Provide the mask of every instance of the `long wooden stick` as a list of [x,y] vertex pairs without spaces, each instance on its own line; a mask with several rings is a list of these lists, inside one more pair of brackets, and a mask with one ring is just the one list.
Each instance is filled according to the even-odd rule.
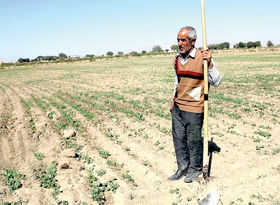
[[[204,173],[206,172],[207,174],[208,165],[207,167],[208,147],[208,65],[207,60],[204,60],[204,126],[203,145],[203,165]],[[201,0],[201,8],[202,24],[203,42],[203,49],[206,49],[207,47],[206,28],[205,13],[205,9],[204,0]]]

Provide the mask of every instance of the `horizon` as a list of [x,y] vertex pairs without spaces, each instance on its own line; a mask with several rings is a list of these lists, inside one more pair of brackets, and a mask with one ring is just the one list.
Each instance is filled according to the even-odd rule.
[[[98,0],[93,1],[85,0],[81,2],[63,0],[58,2],[51,0],[40,5],[35,0],[21,1],[12,0],[8,2],[2,1],[0,16],[2,29],[0,36],[0,61],[5,63],[18,60],[20,58],[28,58],[33,59],[39,56],[56,56],[60,53],[65,53],[67,56],[93,54],[97,56],[104,55],[110,50],[115,54],[119,51],[126,53],[133,51],[140,52],[144,50],[151,51],[154,46],[159,45],[163,50],[170,49],[171,45],[177,44],[176,39],[178,30],[187,25],[193,26],[197,31],[198,37],[196,47],[202,46],[201,30],[201,18],[200,1],[193,1],[193,5],[186,1],[176,4],[167,0],[149,2],[148,0],[144,0],[140,2],[123,0],[121,4],[115,0],[102,1]],[[229,42],[231,47],[238,42],[260,41],[264,48],[269,40],[275,45],[280,44],[280,28],[275,26],[280,18],[278,11],[280,7],[280,2],[273,0],[267,1],[265,5],[259,0],[255,1],[251,0],[244,2],[239,0],[222,4],[217,0],[205,3],[206,15],[207,45]]]

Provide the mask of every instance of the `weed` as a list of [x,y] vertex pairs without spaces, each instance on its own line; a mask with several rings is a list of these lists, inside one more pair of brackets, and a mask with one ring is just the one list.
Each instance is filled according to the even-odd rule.
[[126,151],[129,152],[130,150],[130,148],[129,147],[125,147],[123,148],[125,152]]
[[102,175],[106,174],[106,170],[102,169],[101,169],[97,171],[97,175],[100,176],[104,176]]
[[34,155],[36,159],[42,161],[42,160],[44,157],[43,153],[37,152],[33,152]]
[[106,181],[108,182],[103,183],[98,180],[98,178],[91,173],[90,173],[88,177],[88,180],[89,186],[93,188],[91,191],[91,196],[93,200],[97,202],[97,203],[101,205],[105,203],[106,199],[104,193],[106,191],[111,191],[114,193],[115,193],[119,186],[116,182],[115,184],[115,179],[111,180]]
[[22,186],[21,180],[25,178],[25,175],[22,174],[17,172],[17,171],[9,169],[4,169],[4,173],[0,174],[3,176],[5,184],[9,187],[10,193],[11,193],[15,190],[21,188]]
[[259,128],[271,130],[271,127],[270,126],[260,125]]
[[259,194],[252,194],[251,197],[252,198],[258,199],[260,201],[258,202],[263,202],[268,200],[269,199],[262,196],[262,195],[258,193]]
[[130,192],[129,199],[132,200],[135,198],[135,195],[134,195],[131,193]]
[[170,193],[172,194],[176,193],[174,194],[179,194],[179,189],[177,188],[173,190],[170,190]]
[[272,155],[276,155],[276,154],[280,153],[280,147],[277,148],[272,151]]
[[69,202],[64,200],[63,201],[59,201],[58,200],[57,205],[69,205]]
[[55,199],[56,199],[56,197],[60,192],[60,187],[56,182],[56,178],[55,180],[57,169],[57,162],[54,161],[50,167],[50,168],[46,170],[44,167],[39,167],[39,169],[37,170],[35,170],[34,169],[36,178],[40,181],[40,186],[44,188],[50,188],[54,189],[53,193],[52,194]]
[[111,154],[107,151],[101,150],[103,149],[98,149],[98,152],[101,157],[105,159],[107,159],[110,155]]
[[13,202],[1,202],[1,205],[22,205],[22,201],[20,200],[21,201]]
[[252,138],[254,142],[258,142],[258,143],[262,141],[262,139],[257,136],[256,137],[254,136],[250,137]]
[[122,178],[125,179],[133,184],[133,186],[138,186],[135,182],[133,178],[127,173],[129,172],[124,173],[122,174]]
[[107,164],[116,170],[119,170],[117,171],[121,170],[121,166],[117,164],[118,163],[113,160],[109,160],[108,159]]
[[256,150],[260,151],[260,150],[264,148],[264,145],[259,146],[258,144],[256,147]]
[[90,164],[94,163],[94,160],[90,157],[87,155],[79,155],[79,158],[84,160],[85,163]]
[[254,134],[257,134],[264,137],[269,138],[271,135],[271,133],[265,131],[257,130],[259,131],[255,131]]
[[49,111],[47,115],[49,119],[53,119],[53,115],[56,113],[53,111],[50,112]]
[[161,142],[157,141],[156,142],[154,145],[157,146],[161,144],[159,143]]
[[148,160],[144,160],[146,161],[143,161],[143,165],[146,166],[150,165],[149,164]]

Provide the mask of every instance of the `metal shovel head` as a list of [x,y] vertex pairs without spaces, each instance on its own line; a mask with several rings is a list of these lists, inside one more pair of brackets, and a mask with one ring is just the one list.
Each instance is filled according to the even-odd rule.
[[217,205],[219,201],[220,197],[220,196],[219,192],[215,191],[216,192],[212,192],[207,195],[203,200],[199,201],[198,202],[199,205]]

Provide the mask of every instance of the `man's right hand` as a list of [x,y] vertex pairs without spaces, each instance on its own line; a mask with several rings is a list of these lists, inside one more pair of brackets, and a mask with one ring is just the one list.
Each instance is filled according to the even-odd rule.
[[170,112],[172,112],[172,111],[176,97],[174,96],[172,100],[170,108]]

